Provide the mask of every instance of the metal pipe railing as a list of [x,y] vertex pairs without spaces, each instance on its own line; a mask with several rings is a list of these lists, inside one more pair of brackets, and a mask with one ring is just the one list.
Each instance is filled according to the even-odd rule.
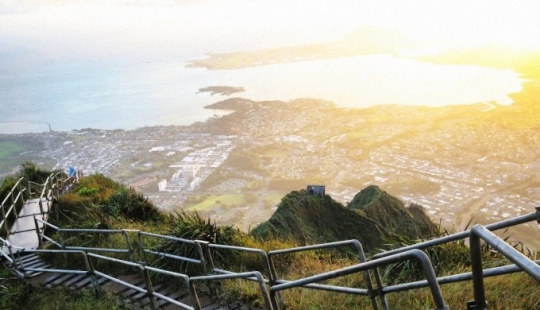
[[[28,197],[32,197],[33,194],[40,193],[38,203],[35,210],[32,210],[34,214],[38,213],[37,209],[45,217],[49,210],[45,210],[43,206],[43,201],[46,200],[48,204],[52,198],[52,190],[60,183],[66,182],[68,180],[60,180],[61,172],[53,173],[47,177],[46,181],[42,184],[27,180],[23,177],[19,178],[10,191],[6,196],[0,205],[0,208],[2,217],[2,221],[0,221],[0,231],[4,228],[8,236],[12,230],[7,224],[8,218],[14,210],[15,220],[17,220],[19,215],[16,206],[19,201],[24,205],[25,203],[24,194],[28,195]],[[10,198],[11,200],[11,204],[9,204],[9,210],[6,211]],[[26,182],[26,184],[22,183]]]
[[[461,232],[456,233],[446,236],[435,239],[429,240],[415,244],[379,253],[373,256],[373,260],[374,259],[399,253],[413,249],[423,249],[437,245],[438,245],[467,238],[470,236],[470,230],[466,230]],[[485,226],[486,229],[493,231],[533,221],[539,221],[540,217],[540,209],[537,208],[536,212],[514,218],[490,224]]]
[[[0,254],[5,258],[13,265],[14,259],[12,248],[12,245],[6,240],[0,237],[0,241],[1,245],[0,250]],[[5,248],[8,250],[8,254],[5,253],[3,249]]]
[[[97,229],[70,229],[60,228],[54,225],[42,220],[35,218],[36,231],[38,235],[38,240],[41,240],[43,238],[64,249],[71,250],[94,251],[104,252],[119,253],[127,253],[131,261],[133,261],[134,255],[129,239],[128,232],[127,230]],[[65,241],[62,235],[64,233],[81,233],[104,234],[119,234],[123,235],[126,244],[126,248],[103,248],[91,247],[69,246],[65,245]],[[57,242],[41,233],[38,226],[40,222],[45,226],[49,227],[55,230],[59,234],[60,242]]]
[[25,179],[26,178],[22,177],[20,178],[19,178],[10,191],[6,196],[0,205],[2,208],[5,204],[6,205],[8,199],[13,197],[13,192],[20,187],[20,185]]
[[7,198],[11,197],[11,203],[9,208],[6,213],[5,208],[7,206],[3,202],[1,206],[3,219],[0,223],[0,230],[1,230],[3,226],[6,232],[6,236],[9,236],[12,227],[8,227],[7,220],[8,222],[8,217],[9,217],[13,211],[13,213],[15,217],[15,221],[13,223],[19,218],[18,210],[16,208],[17,203],[20,199],[21,200],[24,206],[24,199],[23,194],[28,192],[27,191],[26,189],[19,191],[15,197],[14,199],[13,196],[13,188],[12,190],[4,200],[4,202],[8,199]]
[[[482,270],[482,273],[484,278],[503,275],[523,271],[521,268],[514,264],[496,267]],[[423,288],[428,286],[427,280],[420,280],[422,281],[417,281],[399,284],[386,287],[383,288],[384,293],[390,293],[404,291],[408,290],[413,289]],[[437,278],[437,282],[441,285],[473,280],[472,272],[467,272],[458,274],[440,277]],[[540,259],[534,262],[540,265]]]
[[[310,251],[324,249],[333,249],[346,246],[353,246],[357,252],[358,258],[361,263],[367,261],[362,245],[357,239],[351,239],[353,240],[348,240],[300,247],[279,250],[269,251],[268,256],[270,270],[275,281],[275,284],[285,283],[290,281],[279,279],[276,274],[272,258],[275,256],[306,251]],[[330,291],[348,293],[353,294],[369,296],[372,302],[373,309],[377,310],[378,308],[369,271],[364,271],[364,278],[368,289],[358,289],[345,287],[315,284],[309,284],[305,286],[308,288]],[[283,304],[281,296],[279,296],[281,305]]]
[[[201,266],[202,272],[204,275],[206,272],[206,265],[205,261],[202,247],[201,243],[196,241],[172,236],[150,233],[142,231],[137,231],[139,245],[146,263],[147,264],[149,263],[147,253],[162,257],[164,257],[184,261],[190,263],[197,264]],[[184,244],[195,247],[196,250],[199,257],[198,259],[191,258],[153,250],[146,247],[143,241],[143,237],[151,237],[166,240],[178,242]]]
[[276,304],[272,300],[269,295],[268,290],[266,287],[264,279],[260,272],[256,271],[249,272],[226,274],[205,276],[193,277],[189,278],[189,285],[190,291],[195,301],[195,306],[194,304],[196,310],[201,310],[201,306],[196,292],[195,282],[206,281],[219,281],[229,279],[241,279],[250,280],[255,278],[259,285],[260,290],[267,310],[271,310],[278,309]]
[[[195,281],[229,279],[238,277],[259,282],[266,289],[265,283],[270,285],[268,304],[273,308],[278,309],[275,297],[283,290],[292,287],[300,287],[333,291],[366,296],[372,299],[373,308],[377,309],[375,291],[379,294],[384,309],[388,309],[385,294],[424,287],[429,287],[438,309],[447,309],[441,294],[439,285],[473,279],[474,301],[468,305],[475,309],[484,309],[486,305],[483,278],[494,275],[520,271],[525,271],[540,283],[540,267],[535,263],[489,231],[496,230],[529,222],[535,220],[540,223],[540,207],[536,212],[484,226],[477,225],[470,230],[373,255],[373,261],[367,261],[360,243],[356,240],[352,240],[266,252],[260,249],[212,244],[168,236],[137,231],[140,248],[148,265],[147,254],[176,259],[201,265],[205,274],[205,258],[204,247],[212,271],[221,275],[194,277]],[[43,238],[64,249],[56,253],[68,254],[70,250],[77,253],[87,251],[98,251],[122,253],[128,253],[132,262],[134,255],[127,232],[132,230],[70,229],[63,229],[50,224],[45,220],[34,218],[40,245]],[[356,247],[360,264],[293,281],[278,279],[271,256],[283,255],[296,252],[337,247],[346,245]],[[470,237],[471,250],[472,272],[438,278],[434,276],[433,268],[426,254],[419,250],[422,249]],[[43,214],[45,210],[42,203],[43,199],[49,200],[55,187],[64,182],[57,177],[49,176],[44,185],[27,181],[23,187],[24,178],[20,178],[0,206],[3,218],[0,224],[0,229],[5,225],[19,201],[24,202],[25,195],[31,196],[37,187],[42,185],[38,210]],[[217,268],[211,250],[222,250],[258,253],[263,261],[263,267],[269,275],[266,281],[260,272],[237,273]],[[426,276],[426,280],[383,287],[378,268],[391,263],[414,258],[419,260]],[[123,234],[126,241],[126,249],[67,246],[61,236],[67,233],[86,233]],[[196,247],[200,259],[185,257],[148,248],[144,245],[143,237],[151,237],[180,242]],[[161,298],[170,302],[167,297],[154,292],[148,275],[149,271],[175,275],[189,283],[190,279],[185,275],[91,253],[87,254],[92,257],[121,263],[138,268],[145,278],[147,289],[138,289],[143,293],[148,294],[155,304],[155,298]],[[480,245],[481,238],[515,264],[483,270]],[[333,286],[314,283],[355,272],[363,272],[368,289]],[[2,252],[1,256],[6,258],[15,266],[20,260],[20,252],[18,261],[11,251],[12,246],[0,237],[0,241],[9,253]],[[40,231],[40,223],[44,223],[42,228],[50,227],[58,232],[60,242],[56,242]],[[94,270],[91,260],[87,259],[90,263],[89,271],[93,274],[99,274],[112,281],[112,277]],[[378,289],[374,291],[369,272],[375,272]],[[11,200],[11,207],[6,211],[7,207],[6,202]],[[62,272],[55,269],[46,269],[52,271]]]
[[96,270],[91,260],[89,260],[93,273],[109,280],[127,287],[147,295],[150,300],[150,302],[152,309],[158,309],[157,301],[156,301],[152,284],[150,277],[147,270],[140,264],[135,263],[113,258],[92,253],[87,253],[88,257],[91,257],[115,263],[123,264],[124,265],[137,268],[141,273],[145,281],[146,289],[139,287],[110,275]]
[[25,267],[23,261],[19,260],[18,264],[23,272],[31,271],[38,272],[48,272],[65,273],[80,274],[84,274],[91,275],[91,269],[87,255],[84,251],[76,250],[44,250],[40,249],[32,250],[26,250],[26,249],[22,252],[27,253],[37,253],[60,254],[64,255],[67,254],[80,254],[83,258],[83,260],[86,270],[69,269],[47,268],[41,268]]
[[[272,272],[268,255],[264,250],[260,249],[218,244],[213,244],[209,243],[206,247],[207,251],[207,258],[209,263],[211,267],[211,271],[217,273],[225,275],[229,274],[235,274],[235,272],[218,268],[216,268],[212,250],[210,249],[242,252],[258,254],[261,259],[263,264],[263,268],[268,276],[269,280],[264,280],[272,286],[276,283],[275,272]],[[275,299],[276,296],[272,295],[271,297],[271,301],[275,309],[279,309],[277,302]],[[254,276],[245,278],[252,281],[258,281],[259,279]],[[280,304],[284,304],[280,292],[277,295]]]
[[[144,266],[145,269],[152,272],[159,273],[164,275],[171,276],[182,279],[185,283],[187,288],[189,288],[189,278],[187,275],[156,268],[151,267],[147,266]],[[154,296],[167,301],[168,302],[175,305],[188,310],[192,310],[195,308],[181,302],[175,300],[164,295],[154,291],[153,294]],[[191,296],[192,298],[192,303],[195,304],[195,297]],[[191,295],[191,290],[190,289],[190,293]]]
[[527,273],[540,283],[540,267],[534,262],[508,244],[502,239],[497,236],[481,225],[476,225],[471,229],[470,242],[470,247],[472,271],[474,296],[474,300],[468,303],[469,307],[472,309],[487,309],[487,302],[485,297],[485,293],[483,272],[480,239],[484,240],[489,245],[511,261],[517,266]]
[[[264,250],[260,249],[243,247],[227,245],[217,244],[207,244],[207,254],[209,263],[211,267],[211,271],[218,273],[225,274],[233,273],[230,271],[216,268],[212,252],[209,250],[214,249],[251,253],[258,254],[263,262],[263,267],[267,273],[271,281],[276,281],[272,274],[267,253]],[[257,280],[254,277],[253,280]]]
[[417,259],[421,264],[429,286],[432,295],[437,308],[437,310],[448,310],[449,308],[445,303],[432,266],[428,256],[424,252],[414,249],[409,251],[388,256],[355,265],[305,278],[274,286],[270,288],[270,293],[275,292],[296,287],[301,287],[313,283],[343,276],[362,271],[374,269],[378,267],[402,261],[413,259]]
[[[37,232],[39,245],[41,248],[43,245],[43,239],[47,239],[46,240],[60,248],[64,248],[62,244],[62,239],[60,235],[58,236],[61,240],[60,244],[53,239],[45,235],[44,231],[45,231],[46,227],[50,227],[56,230],[57,232],[60,228],[54,225],[42,220],[38,219],[34,217],[34,221],[36,229],[36,234]],[[43,229],[39,229],[39,223],[43,223]]]

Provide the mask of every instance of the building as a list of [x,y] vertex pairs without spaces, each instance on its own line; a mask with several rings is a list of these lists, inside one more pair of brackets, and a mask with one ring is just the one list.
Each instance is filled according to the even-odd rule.
[[158,184],[158,190],[161,192],[165,191],[167,188],[167,181],[168,180],[165,179],[161,180]]
[[325,186],[323,185],[308,185],[306,189],[306,190],[308,193],[308,194],[319,197],[324,197],[325,195]]

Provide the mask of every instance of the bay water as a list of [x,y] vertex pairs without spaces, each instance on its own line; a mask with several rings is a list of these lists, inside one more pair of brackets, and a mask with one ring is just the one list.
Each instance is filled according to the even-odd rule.
[[225,86],[244,87],[246,91],[232,95],[254,100],[281,100],[286,101],[298,98],[317,98],[332,101],[338,106],[359,108],[382,104],[438,106],[492,101],[501,104],[512,104],[508,94],[520,91],[522,82],[517,74],[509,70],[492,69],[474,66],[432,64],[386,54],[282,63],[231,70],[209,70],[202,68],[188,68],[182,57],[174,58],[145,60],[139,57],[88,59],[42,62],[24,68],[24,74],[0,74],[0,133],[14,133],[40,131],[51,129],[65,131],[84,128],[109,129],[133,129],[146,126],[165,125],[188,125],[225,112],[204,109],[204,106],[228,98],[224,96],[205,93],[197,93],[199,88],[211,86]]

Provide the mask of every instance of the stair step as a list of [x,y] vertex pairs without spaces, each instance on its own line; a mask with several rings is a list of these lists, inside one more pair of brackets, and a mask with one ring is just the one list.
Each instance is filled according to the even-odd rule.
[[24,268],[27,269],[44,268],[50,267],[50,265],[42,261],[36,261],[30,264],[25,265]]
[[48,276],[42,281],[39,283],[42,285],[46,285],[52,282],[63,275],[62,273],[58,273],[54,272],[56,273],[52,273]]
[[[115,294],[119,294],[128,290],[133,290],[122,284],[111,281],[109,281],[103,288],[104,290],[112,292]],[[138,275],[131,275],[129,276],[123,276],[119,277],[119,279],[125,282],[127,282],[131,284],[136,283],[141,283],[140,278]]]
[[64,283],[63,285],[68,286],[68,287],[75,283],[80,281],[86,277],[88,276],[85,274],[77,274],[77,275]]
[[58,286],[62,284],[69,279],[77,275],[73,274],[67,273],[69,274],[64,274],[64,275],[59,277],[55,280],[51,282],[46,286],[52,288]]
[[88,276],[69,286],[70,289],[74,289],[75,290],[79,289],[88,285],[91,285],[91,276]]
[[27,262],[32,260],[41,259],[38,255],[34,253],[29,253],[31,254],[21,255],[20,257],[20,261],[23,262]]

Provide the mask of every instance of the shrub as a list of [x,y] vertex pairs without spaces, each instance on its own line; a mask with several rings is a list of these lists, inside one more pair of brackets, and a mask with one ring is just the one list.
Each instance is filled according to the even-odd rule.
[[120,187],[117,193],[111,195],[107,202],[101,207],[105,212],[115,217],[121,216],[134,221],[155,221],[161,219],[161,213],[157,207],[146,197],[141,193],[137,192],[135,189],[131,188]]
[[[173,217],[174,223],[169,231],[169,235],[180,238],[191,240],[196,240],[205,241],[210,243],[231,244],[235,234],[239,231],[231,226],[219,227],[210,218],[204,219],[196,212],[188,213],[182,210],[181,212],[177,212]],[[158,246],[159,251],[179,256],[196,259],[200,258],[196,247],[191,245],[172,240],[167,240]],[[174,260],[167,260],[159,263],[163,267],[184,273],[193,274],[199,272],[198,268],[193,268],[194,264],[189,264],[183,261]]]
[[43,184],[53,171],[48,170],[44,169],[38,167],[35,163],[27,161],[28,162],[24,162],[21,166],[20,172],[21,176],[25,178],[26,180],[34,182],[39,184]]

